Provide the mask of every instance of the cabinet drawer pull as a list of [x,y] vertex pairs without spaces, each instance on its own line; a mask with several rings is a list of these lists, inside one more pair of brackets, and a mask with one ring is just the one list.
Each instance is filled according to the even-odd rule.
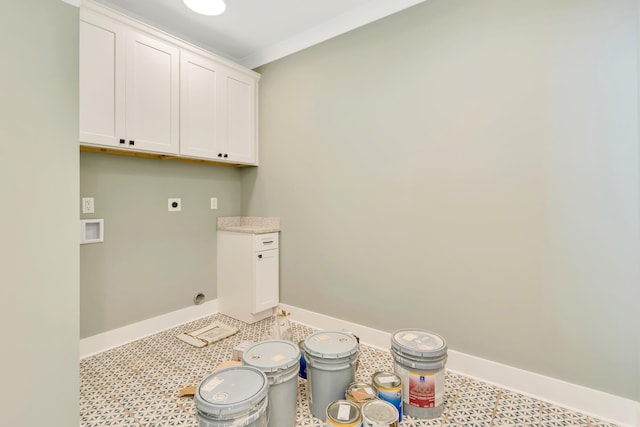
[[129,140],[129,145],[132,146],[135,144],[134,140]]
[[119,142],[121,144],[125,144],[125,140],[124,139],[120,139]]
[[264,241],[261,243],[266,244],[271,244],[275,242],[272,240],[268,241]]
[[258,257],[260,259],[264,256],[261,254],[259,254]]

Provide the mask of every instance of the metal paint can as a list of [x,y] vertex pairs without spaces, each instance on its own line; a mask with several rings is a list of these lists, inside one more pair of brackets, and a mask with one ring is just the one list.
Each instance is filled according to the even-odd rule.
[[432,332],[418,329],[402,329],[393,333],[391,340],[391,351],[394,361],[394,371],[402,378],[403,398],[403,413],[418,418],[427,419],[439,417],[442,413],[444,408],[445,365],[447,358],[447,344],[443,337]]
[[329,427],[333,426],[338,427],[362,427],[362,418],[360,408],[358,405],[353,402],[345,400],[338,400],[330,403],[326,409],[326,426]]
[[374,400],[378,398],[378,392],[371,384],[362,382],[353,382],[346,388],[345,395],[346,400],[351,401],[361,406],[365,403],[369,401]]
[[393,372],[385,371],[377,372],[372,376],[372,383],[378,394],[378,398],[388,402],[395,406],[398,412],[398,421],[401,422],[403,414],[402,409],[402,381],[400,376]]
[[397,409],[394,405],[386,401],[380,400],[374,400],[366,403],[361,407],[362,419],[362,427],[398,427],[398,417],[399,417]]

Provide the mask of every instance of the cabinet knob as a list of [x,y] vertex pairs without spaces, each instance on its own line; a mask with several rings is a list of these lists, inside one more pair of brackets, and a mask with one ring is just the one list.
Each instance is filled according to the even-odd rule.
[[222,153],[218,153],[218,157],[222,157]]
[[129,145],[132,146],[135,144],[134,140],[129,140]]
[[225,158],[228,158],[228,155],[226,154],[225,153],[223,157]]
[[259,254],[258,257],[260,259],[264,256],[261,254]]
[[121,144],[125,144],[125,139],[120,139],[119,142]]

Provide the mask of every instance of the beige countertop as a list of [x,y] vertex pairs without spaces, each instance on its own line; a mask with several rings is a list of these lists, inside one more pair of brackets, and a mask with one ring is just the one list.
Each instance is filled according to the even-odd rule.
[[261,234],[281,231],[280,230],[280,218],[272,217],[249,217],[239,216],[235,217],[217,217],[217,230],[222,231],[230,231],[257,234]]

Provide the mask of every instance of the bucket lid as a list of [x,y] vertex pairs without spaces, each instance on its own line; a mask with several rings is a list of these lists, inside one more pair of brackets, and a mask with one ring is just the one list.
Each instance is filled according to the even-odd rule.
[[349,425],[360,420],[361,418],[361,414],[359,406],[352,402],[344,400],[337,400],[329,404],[326,409],[327,420],[331,420],[339,422],[344,425]]
[[222,369],[204,378],[197,387],[195,398],[196,407],[203,412],[210,415],[223,415],[227,416],[231,414],[246,412],[257,406],[267,396],[268,388],[268,380],[265,374],[257,368],[246,366],[235,366]]
[[399,418],[399,413],[397,408],[392,404],[383,400],[373,400],[364,404],[361,409],[363,419],[376,424],[374,425],[393,425]]
[[425,330],[417,329],[402,329],[392,333],[391,344],[392,349],[401,354],[406,354],[419,357],[433,357],[442,355],[446,353],[447,347],[445,339],[439,335]]
[[318,331],[307,336],[304,341],[305,354],[318,358],[329,359],[340,359],[346,357],[352,356],[357,353],[358,347],[358,343],[354,335],[350,333],[341,331]]
[[372,374],[372,382],[374,386],[378,388],[389,389],[401,386],[402,381],[400,376],[393,372],[387,371],[380,371]]
[[254,344],[243,352],[242,358],[243,364],[255,367],[266,373],[275,372],[280,370],[289,368],[295,365],[299,362],[301,353],[299,347],[291,341],[281,340],[268,340]]

